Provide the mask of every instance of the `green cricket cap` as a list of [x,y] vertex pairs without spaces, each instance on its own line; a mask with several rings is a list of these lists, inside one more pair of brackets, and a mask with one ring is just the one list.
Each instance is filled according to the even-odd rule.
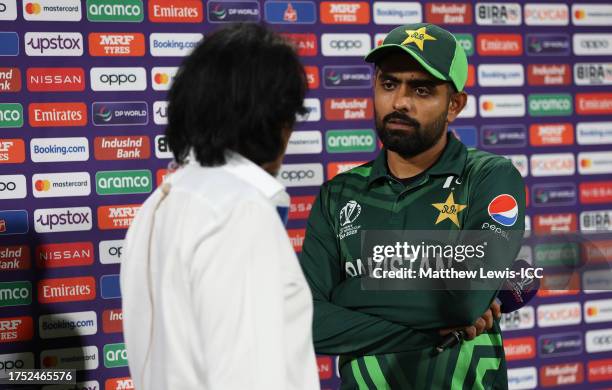
[[401,50],[411,56],[417,61],[433,76],[442,80],[452,82],[458,91],[463,91],[468,75],[468,68],[467,57],[461,45],[451,33],[441,27],[427,23],[417,23],[400,26],[389,32],[381,45],[371,50],[365,57],[366,62],[376,63],[391,52]]

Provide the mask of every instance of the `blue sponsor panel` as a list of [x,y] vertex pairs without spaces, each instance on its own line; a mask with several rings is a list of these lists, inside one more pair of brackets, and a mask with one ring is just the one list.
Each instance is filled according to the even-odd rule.
[[265,8],[265,18],[267,22],[274,24],[312,24],[316,22],[317,16],[317,8],[315,3],[310,1],[267,1],[264,6]]
[[523,147],[527,145],[528,132],[526,126],[517,124],[518,125],[487,125],[481,127],[481,142],[483,147],[495,148],[496,147]]
[[19,38],[17,32],[0,32],[0,56],[17,56],[19,53]]
[[543,335],[538,338],[538,355],[541,357],[549,357],[568,356],[580,354],[583,350],[582,332],[571,332],[569,333]]
[[103,275],[100,279],[100,296],[104,299],[109,299],[120,298],[121,296],[119,277],[119,274],[115,274],[111,275]]
[[348,88],[355,89],[372,87],[372,76],[371,67],[367,66],[323,66],[323,86],[327,89],[339,89]]
[[478,138],[477,131],[476,127],[472,126],[453,126],[448,128],[456,137],[458,139],[464,144],[468,147],[478,147]]
[[259,22],[261,18],[261,14],[258,1],[210,1],[208,4],[208,13],[207,13],[209,22],[216,23],[250,22]]
[[2,210],[0,213],[0,235],[6,235],[25,234],[29,231],[28,212],[25,210]]
[[146,102],[94,102],[92,105],[92,120],[94,125],[99,126],[113,126],[144,125],[148,124],[148,106]]
[[526,34],[525,41],[525,50],[528,56],[568,56],[571,50],[570,37],[568,34]]
[[533,205],[538,207],[555,206],[568,206],[575,205],[577,200],[577,190],[575,184],[571,183],[554,183],[550,184],[534,184],[531,192]]

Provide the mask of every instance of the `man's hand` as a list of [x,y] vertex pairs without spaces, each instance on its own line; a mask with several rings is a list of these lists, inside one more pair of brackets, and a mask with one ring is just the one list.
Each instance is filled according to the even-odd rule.
[[483,333],[486,330],[490,330],[493,326],[494,319],[499,319],[501,316],[501,309],[499,304],[494,301],[481,317],[476,320],[473,325],[465,327],[452,328],[444,329],[440,330],[440,335],[444,336],[451,332],[451,331],[460,329],[464,331],[466,335],[464,339],[467,340],[471,340]]

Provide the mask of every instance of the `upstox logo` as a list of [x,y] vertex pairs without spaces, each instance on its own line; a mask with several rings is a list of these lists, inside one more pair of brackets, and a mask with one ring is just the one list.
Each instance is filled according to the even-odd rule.
[[17,128],[23,126],[23,106],[19,103],[0,103],[0,128]]
[[150,170],[131,170],[129,171],[100,171],[96,173],[96,191],[98,195],[136,194],[152,192],[152,175]]
[[106,0],[87,0],[87,19],[92,22],[142,22],[144,13],[142,0],[124,0],[120,1]]
[[17,281],[15,282],[0,282],[0,307],[27,305],[32,303],[32,286],[30,281]]
[[128,365],[127,356],[127,352],[124,343],[118,343],[114,344],[108,344],[104,345],[103,351],[104,355],[104,365],[106,368],[125,367]]
[[326,149],[328,153],[362,152],[373,152],[376,148],[376,138],[373,130],[367,129],[363,130],[329,130],[326,134]]
[[572,98],[570,94],[530,94],[528,97],[528,108],[530,116],[567,116],[571,115],[573,111]]
[[88,207],[72,207],[69,208],[35,209],[34,214],[35,230],[39,233],[65,232],[70,231],[87,231],[92,229],[92,210]]

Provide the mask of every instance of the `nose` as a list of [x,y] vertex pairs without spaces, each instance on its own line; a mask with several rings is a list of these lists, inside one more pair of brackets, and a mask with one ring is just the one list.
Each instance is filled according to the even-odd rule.
[[393,100],[393,110],[400,112],[410,112],[412,108],[412,100],[407,90],[406,86],[402,86],[396,90]]

